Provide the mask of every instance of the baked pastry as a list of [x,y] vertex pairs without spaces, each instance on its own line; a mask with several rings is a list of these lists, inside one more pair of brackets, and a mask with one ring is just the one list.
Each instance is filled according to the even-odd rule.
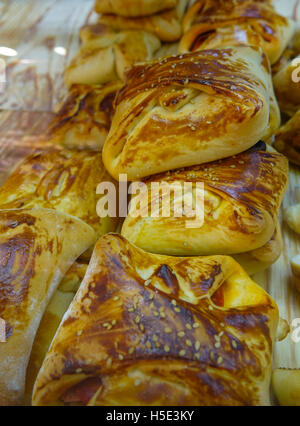
[[60,144],[69,149],[86,150],[101,150],[108,134],[114,110],[113,103],[117,92],[122,88],[122,81],[116,81],[106,85],[100,86],[74,85],[70,88],[68,97],[59,107],[56,116],[50,125],[46,135],[46,139],[51,142]]
[[69,307],[85,275],[88,265],[76,262],[74,263],[64,276],[60,283],[58,288],[47,307],[38,328],[32,348],[26,374],[25,389],[25,401],[26,405],[31,405],[32,392],[36,378],[41,367],[44,359],[52,341],[65,313]]
[[43,314],[61,279],[78,256],[94,244],[96,237],[94,230],[84,222],[72,216],[46,209],[0,210],[0,217],[0,316],[6,322],[7,338],[6,343],[0,343],[0,405],[10,405],[21,404],[23,401],[26,369],[30,355],[32,345]]
[[[234,157],[211,163],[165,173],[145,179],[147,190],[137,195],[139,203],[131,202],[131,207],[122,227],[122,235],[135,245],[149,252],[170,255],[212,255],[223,254],[228,255],[244,253],[259,249],[269,242],[275,231],[279,209],[287,187],[288,177],[288,161],[282,154],[265,152],[265,143],[260,143],[255,148]],[[188,197],[195,199],[193,212],[190,207]],[[157,183],[167,189],[157,194]],[[170,204],[170,214],[164,214],[165,207]],[[172,185],[179,186],[180,192],[172,189]],[[190,189],[184,187],[189,181],[192,185]],[[183,206],[182,211],[178,213],[178,206]],[[149,213],[144,215],[144,210]]]
[[262,271],[266,269],[276,262],[279,258],[282,252],[283,245],[280,225],[277,219],[276,228],[274,233],[271,239],[263,246],[259,248],[249,252],[233,255],[234,259],[242,266],[249,275],[253,275]]
[[110,234],[101,238],[96,245],[86,276],[57,333],[40,371],[34,388],[33,405],[159,405],[163,406],[202,405],[269,405],[269,390],[271,371],[272,349],[278,322],[278,310],[275,303],[265,291],[250,279],[240,266],[230,257],[220,256],[189,258],[181,258],[153,255],[134,247],[119,235]]
[[168,42],[174,42],[179,40],[182,34],[182,20],[189,0],[178,0],[176,8],[158,13],[150,16],[131,18],[113,14],[104,14],[99,17],[99,22],[115,30],[144,30],[156,35],[161,41]]
[[[115,231],[119,219],[111,217],[100,218],[97,214],[96,208],[98,202],[102,196],[96,193],[97,186],[102,182],[113,182],[101,163],[101,153],[90,151],[83,152],[66,150],[57,150],[40,154],[34,154],[28,157],[11,175],[0,189],[0,208],[5,209],[31,208],[42,207],[56,210],[79,218],[91,226],[95,230],[98,237],[103,234]],[[90,251],[86,255],[89,259]]]
[[300,166],[300,109],[292,116],[293,117],[289,120],[275,133],[273,145],[276,150],[284,154],[288,158],[290,162],[296,165]]
[[272,380],[273,389],[278,401],[281,406],[300,406],[300,369],[286,369],[280,368],[273,371]]
[[284,216],[285,220],[290,228],[295,232],[300,235],[300,203],[287,207],[284,211]]
[[95,11],[98,13],[109,13],[123,16],[132,17],[140,17],[150,15],[166,10],[176,7],[178,0],[113,0],[96,0],[95,7]]
[[103,160],[106,168],[112,176],[118,179],[120,174],[126,173],[129,180],[134,180],[168,170],[204,163],[231,156],[243,151],[254,145],[267,132],[270,109],[269,76],[269,68],[261,51],[255,48],[243,46],[225,49],[202,51],[155,61],[149,64],[136,65],[127,73],[127,80],[116,100],[116,110],[112,123],[111,129],[103,149]]
[[260,46],[273,64],[278,60],[289,43],[294,33],[295,25],[293,21],[277,14],[270,1],[237,0],[198,0],[191,7],[185,16],[183,25],[185,34],[181,41],[179,51],[183,52],[194,51],[198,49],[212,49],[242,44]]
[[[87,27],[83,30],[82,47],[78,53],[67,68],[65,75],[65,83],[69,87],[75,84],[85,84],[89,85],[104,84],[114,80],[123,79],[126,68],[130,68],[135,62],[146,61],[152,59],[154,52],[160,48],[160,40],[154,35],[145,31],[129,31],[115,32],[102,25]],[[85,43],[85,37],[89,41]],[[85,33],[91,33],[89,36]]]
[[300,78],[300,55],[295,58],[287,63],[273,78],[274,88],[275,92],[281,111],[290,116],[294,115],[300,108],[300,84],[299,86]]

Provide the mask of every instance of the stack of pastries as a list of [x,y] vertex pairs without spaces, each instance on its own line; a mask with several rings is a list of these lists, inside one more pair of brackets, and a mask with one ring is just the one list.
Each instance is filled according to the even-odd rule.
[[[274,342],[286,336],[276,303],[250,276],[268,267],[278,259],[282,249],[281,230],[278,215],[288,182],[288,159],[269,144],[280,127],[280,112],[274,92],[271,65],[279,67],[293,36],[293,22],[277,14],[270,1],[232,1],[203,0],[194,2],[186,12],[187,0],[97,0],[95,6],[99,22],[81,29],[82,47],[65,72],[69,94],[49,128],[47,137],[54,145],[47,151],[31,155],[12,174],[0,189],[1,262],[0,297],[0,317],[6,321],[6,343],[0,343],[0,357],[5,368],[0,370],[0,405],[24,404],[43,405],[159,405],[164,406],[199,405],[269,405]],[[147,189],[139,193],[138,204],[131,201],[126,218],[97,216],[97,205],[104,195],[96,189],[101,182],[117,187],[124,178]],[[184,193],[158,191],[154,214],[142,215],[153,207],[152,189],[174,184],[182,186],[192,184],[189,196],[193,203],[202,207],[203,221],[184,209],[178,217],[175,206],[184,205]],[[163,211],[164,203],[170,201],[171,208],[166,216]],[[198,184],[202,189],[202,199],[195,189]],[[179,41],[178,49],[168,43]]]

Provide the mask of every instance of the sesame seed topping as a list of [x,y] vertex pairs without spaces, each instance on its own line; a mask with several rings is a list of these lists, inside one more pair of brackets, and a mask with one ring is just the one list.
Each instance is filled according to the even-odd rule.
[[124,356],[121,354],[119,354],[119,359],[122,360],[124,359]]
[[194,330],[195,329],[200,327],[200,323],[194,323],[193,326]]
[[175,306],[177,305],[176,299],[175,301],[174,298],[171,302],[172,305]]
[[187,322],[186,327],[188,330],[192,330],[192,326],[188,323]]
[[133,354],[134,350],[134,347],[130,347],[128,351],[129,354]]
[[184,355],[185,357],[186,351],[185,350],[181,350],[179,353],[179,356],[183,357]]
[[112,299],[115,301],[119,300],[119,298],[120,297],[116,296]]
[[179,332],[178,333],[178,337],[182,338],[183,337],[185,336],[185,332],[183,331]]
[[233,348],[237,349],[235,348],[237,348],[237,344],[235,340],[232,340],[232,344]]
[[223,362],[223,358],[220,356],[219,358],[218,356],[217,363],[217,364],[221,364]]
[[135,321],[138,325],[140,322],[140,316],[136,316]]
[[216,348],[220,348],[221,347],[221,343],[220,342],[216,342],[215,345]]
[[187,339],[185,342],[187,346],[191,347],[192,345],[192,344],[191,340]]
[[146,347],[150,349],[152,348],[152,346],[150,342],[148,340],[146,343]]
[[78,368],[77,370],[76,368],[76,373],[79,373],[77,374],[82,373],[83,369],[82,371],[82,368]]
[[144,325],[142,324],[140,324],[139,327],[142,332],[144,331]]
[[164,329],[165,333],[169,334],[172,333],[172,329],[169,327],[167,327]]
[[110,367],[112,363],[112,358],[110,358],[112,357],[108,358],[106,363],[107,367]]
[[181,312],[180,308],[176,307],[175,306],[174,311],[180,313]]
[[164,347],[164,351],[167,352],[171,351],[170,350],[169,346],[165,345]]
[[200,349],[201,343],[198,341],[196,341],[195,345],[195,349],[198,351]]

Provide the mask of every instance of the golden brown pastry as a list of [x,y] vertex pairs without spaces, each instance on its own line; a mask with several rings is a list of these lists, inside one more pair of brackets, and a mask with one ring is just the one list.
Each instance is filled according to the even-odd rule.
[[270,100],[269,79],[269,67],[264,56],[259,49],[244,46],[225,49],[202,51],[155,61],[149,64],[135,66],[128,72],[126,84],[116,99],[116,110],[112,123],[111,129],[103,149],[103,160],[108,172],[118,180],[120,173],[126,173],[129,180],[135,180],[164,171],[204,163],[231,156],[243,151],[254,145],[269,129]]
[[6,343],[0,343],[0,405],[14,405],[23,403],[26,370],[30,355],[32,345],[43,314],[60,281],[75,260],[95,242],[96,236],[94,230],[84,222],[72,216],[46,209],[22,209],[18,210],[0,210],[0,317],[6,322],[7,338]]
[[96,193],[97,186],[102,182],[113,182],[105,170],[101,160],[101,153],[90,151],[83,151],[57,150],[41,154],[34,154],[28,157],[11,175],[0,189],[0,208],[5,209],[30,208],[40,207],[52,209],[75,216],[79,218],[94,228],[98,237],[103,234],[115,231],[119,219],[111,217],[100,218],[97,214],[96,209],[97,204],[102,196]]
[[224,47],[242,44],[260,46],[273,64],[279,59],[294,34],[295,26],[293,21],[279,15],[269,1],[237,0],[198,0],[191,7],[187,13],[184,20],[184,30],[185,34],[181,41],[179,49],[180,52],[194,51],[198,49],[207,49]]
[[277,150],[282,153],[288,158],[290,162],[299,166],[300,166],[300,108],[290,120],[289,120],[275,133],[273,146]]
[[[276,153],[269,153],[265,151],[265,144],[260,143],[255,148],[234,157],[211,163],[165,173],[147,178],[144,182],[149,190],[137,195],[140,200],[136,210],[134,201],[122,228],[122,235],[135,245],[149,252],[162,254],[190,256],[199,255],[212,255],[223,254],[228,255],[246,253],[263,247],[274,236],[279,208],[286,190],[288,179],[288,161],[283,155]],[[184,185],[188,182],[194,183],[191,192],[196,204],[199,204],[199,213],[186,211],[189,206],[185,201],[189,195],[188,188],[184,194]],[[164,183],[169,185],[169,190],[161,193],[155,210],[156,191],[155,183]],[[196,184],[204,183],[203,196],[197,194]],[[172,184],[180,184],[180,193],[170,190]],[[164,215],[165,207],[169,200],[170,193],[170,214]],[[181,216],[177,214],[178,205],[184,206]],[[139,206],[148,211],[148,215],[143,214]],[[265,246],[262,251],[266,250]]]
[[72,85],[70,89],[68,97],[59,108],[56,116],[49,127],[46,137],[51,142],[60,144],[69,149],[88,150],[101,150],[109,131],[114,110],[113,103],[117,92],[122,88],[122,81],[117,81],[103,86]]
[[188,1],[189,0],[178,0],[176,8],[158,13],[148,16],[132,18],[111,14],[104,14],[99,17],[99,22],[115,30],[144,30],[156,35],[161,41],[168,42],[174,42],[179,40],[182,34],[182,21]]
[[138,406],[149,405],[176,406],[187,405],[262,405],[269,404],[272,350],[278,322],[278,310],[275,303],[265,291],[250,279],[240,266],[231,257],[221,256],[181,258],[153,255],[145,252],[131,245],[121,236],[111,234],[101,238],[97,244],[85,278],[62,323],[47,355],[36,381],[33,398],[33,405],[134,405]]
[[154,35],[145,31],[129,31],[115,32],[102,25],[87,27],[83,30],[82,40],[83,44],[80,50],[68,67],[65,74],[65,83],[69,87],[75,84],[84,84],[91,85],[104,84],[116,80],[123,79],[126,68],[130,68],[135,62],[146,61],[152,59],[154,52],[160,48],[160,40]]
[[259,248],[249,252],[238,254],[233,256],[236,261],[242,266],[249,275],[253,275],[262,271],[266,269],[276,262],[279,258],[282,252],[283,245],[280,225],[277,219],[276,227],[275,231],[271,239],[263,246]]
[[272,382],[273,388],[278,401],[281,406],[300,406],[300,369],[286,369],[280,368],[273,371]]
[[110,13],[123,16],[132,17],[140,17],[154,14],[158,12],[176,7],[178,0],[96,0],[95,7],[95,11],[98,13]]
[[274,76],[273,80],[275,93],[280,107],[281,111],[291,116],[297,112],[300,108],[300,55],[290,61]]
[[295,232],[300,235],[300,203],[297,204],[293,205],[292,205],[284,209],[284,216],[285,220],[290,228]]

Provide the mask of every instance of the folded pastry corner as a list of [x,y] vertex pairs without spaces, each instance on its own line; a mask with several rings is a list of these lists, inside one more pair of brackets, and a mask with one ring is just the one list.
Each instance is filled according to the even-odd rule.
[[[117,217],[108,217],[100,218],[97,213],[97,204],[102,196],[97,194],[97,186],[103,182],[113,182],[103,165],[101,158],[101,153],[93,151],[74,151],[65,149],[33,154],[26,159],[10,176],[0,189],[0,208],[5,209],[34,208],[39,207],[52,209],[75,216],[90,225],[95,231],[98,237],[106,233],[115,231],[119,221]],[[90,257],[90,251],[87,256]]]
[[264,290],[251,280],[240,266],[230,257],[220,256],[181,258],[149,254],[133,246],[119,235],[111,234],[103,237],[98,241],[85,278],[62,322],[39,373],[34,389],[33,405],[158,405],[166,406],[198,405],[268,405],[271,374],[272,353],[278,322],[278,309],[275,302]]
[[102,14],[99,18],[99,22],[117,31],[132,30],[145,30],[157,36],[162,42],[175,42],[179,40],[182,34],[182,22],[188,2],[188,0],[176,0],[176,7],[167,10],[163,10],[150,16],[128,17],[117,14]]
[[85,26],[81,32],[82,46],[80,50],[66,70],[65,75],[65,82],[68,87],[77,84],[95,85],[108,83],[115,80],[123,80],[126,69],[131,67],[134,63],[144,61],[151,60],[154,54],[161,46],[160,40],[153,34],[146,31],[127,31],[116,32],[104,25],[99,25]]
[[96,234],[90,226],[79,219],[69,215],[47,209],[39,208],[35,209],[22,209],[0,210],[0,316],[6,325],[6,342],[0,343],[0,405],[10,405],[23,404],[26,370],[30,355],[33,342],[43,314],[60,281],[75,260],[95,242]]
[[103,149],[103,160],[106,168],[116,180],[122,172],[128,175],[128,180],[137,180],[143,177],[169,170],[208,162],[238,154],[256,144],[269,128],[270,102],[269,67],[260,49],[242,46],[225,49],[201,51],[190,54],[174,56],[135,66],[128,73],[124,88],[120,91],[116,100],[116,110],[112,123],[111,129]]
[[[137,195],[139,203],[132,201],[129,213],[123,224],[122,235],[132,243],[145,250],[154,253],[172,255],[211,255],[222,254],[229,255],[246,253],[247,263],[256,254],[248,252],[260,249],[257,253],[263,262],[262,251],[265,256],[265,262],[278,257],[278,237],[273,241],[279,209],[287,187],[288,177],[288,160],[282,155],[275,152],[267,152],[265,143],[259,143],[254,148],[233,157],[206,164],[168,172],[150,177],[143,181],[147,189]],[[188,197],[195,199],[193,207],[187,203]],[[157,195],[157,184],[163,190]],[[169,205],[170,215],[164,213]],[[197,189],[197,184],[203,184],[203,188]],[[185,189],[188,182],[193,185],[189,188]],[[253,262],[255,267],[263,265]],[[178,206],[181,206],[181,210],[178,215]]]
[[102,86],[74,85],[70,87],[69,94],[65,101],[59,107],[56,116],[49,126],[46,136],[47,140],[55,144],[59,144],[69,149],[86,150],[101,150],[108,134],[114,112],[114,107],[113,105],[116,94],[122,88],[122,81],[116,81]]
[[291,40],[295,30],[295,25],[293,21],[278,14],[270,1],[237,0],[198,0],[191,7],[185,16],[183,25],[185,33],[180,42],[179,51],[182,52],[194,51],[198,49],[214,49],[243,44],[248,45],[260,46],[273,65],[279,59]]

